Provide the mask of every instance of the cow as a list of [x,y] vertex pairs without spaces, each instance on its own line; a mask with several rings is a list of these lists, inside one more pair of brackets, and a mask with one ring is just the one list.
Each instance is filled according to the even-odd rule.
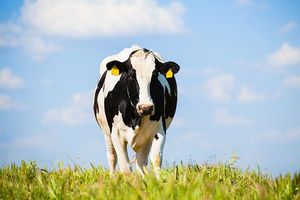
[[123,49],[119,54],[106,57],[100,64],[100,78],[94,92],[94,102],[93,107],[96,120],[103,131],[106,144],[107,156],[109,167],[111,173],[115,172],[117,160],[121,172],[127,174],[132,172],[130,161],[128,157],[127,145],[130,145],[136,154],[136,168],[143,176],[147,172],[148,158],[150,152],[150,158],[156,176],[159,176],[159,171],[161,167],[164,146],[166,138],[166,132],[170,125],[175,114],[177,103],[177,83],[174,75],[179,71],[180,67],[177,63],[170,61],[165,63],[159,54],[153,51],[137,46]]

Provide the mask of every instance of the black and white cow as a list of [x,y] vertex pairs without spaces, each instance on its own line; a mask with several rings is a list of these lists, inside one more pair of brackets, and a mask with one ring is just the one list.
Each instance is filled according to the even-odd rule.
[[121,172],[128,173],[131,171],[131,167],[127,151],[127,143],[131,146],[136,153],[136,168],[144,175],[148,162],[148,156],[150,151],[150,158],[157,176],[161,166],[163,150],[166,138],[166,131],[169,127],[176,111],[177,99],[177,84],[174,76],[180,69],[179,65],[173,62],[164,62],[158,53],[137,46],[133,46],[123,50],[118,54],[107,57],[100,63],[100,71],[101,77],[95,90],[94,97],[94,111],[96,119],[99,125],[103,129],[107,150],[107,158],[111,172],[115,171],[116,164],[118,159]]

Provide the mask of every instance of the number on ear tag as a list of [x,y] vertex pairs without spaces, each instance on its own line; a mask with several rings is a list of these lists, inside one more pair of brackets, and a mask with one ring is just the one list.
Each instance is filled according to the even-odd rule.
[[119,69],[115,66],[112,66],[114,67],[111,69],[111,74],[115,76],[117,76],[121,73],[119,73]]
[[173,73],[171,69],[169,69],[166,74],[166,78],[172,78],[173,77]]

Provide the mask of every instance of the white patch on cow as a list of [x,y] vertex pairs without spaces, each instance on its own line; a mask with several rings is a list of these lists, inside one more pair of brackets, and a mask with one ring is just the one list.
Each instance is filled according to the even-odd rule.
[[[116,128],[124,140],[130,143],[133,139],[134,135],[136,134],[134,130],[130,127],[126,126],[123,121],[122,114],[119,110],[118,116],[117,114],[113,119],[113,121],[112,126]],[[138,128],[139,127],[134,128],[137,130]]]
[[155,135],[159,130],[160,129],[161,119],[159,122],[155,121],[151,121],[149,118],[151,117],[149,116],[145,116],[142,120],[139,129],[136,129],[135,132],[135,137],[134,135],[132,142],[131,140],[131,145],[134,150],[137,151],[148,142],[148,141],[153,139]]
[[[140,126],[138,126],[133,129],[125,125],[122,118],[122,114],[120,111],[114,118],[113,120],[111,138],[118,157],[120,170],[126,173],[131,170],[131,166],[128,157],[127,146],[127,142],[139,156],[139,159],[144,161],[146,163],[148,156],[147,149],[144,149],[146,145],[149,145],[149,151],[151,144],[153,147],[153,139],[156,133],[163,131],[162,126],[162,121],[156,122],[158,121],[151,121],[149,116],[145,116],[142,120]],[[160,140],[155,142],[154,147],[154,153],[159,154],[160,159],[162,155],[162,151],[164,143],[164,138],[160,136]],[[140,172],[140,173],[144,175],[144,170],[137,164],[137,168]],[[156,168],[157,171],[160,168]]]
[[131,59],[131,63],[133,67],[136,71],[136,75],[137,81],[140,87],[140,100],[139,104],[153,104],[150,93],[150,84],[152,77],[152,73],[155,69],[155,58],[153,52],[146,52],[142,49],[132,55]]
[[153,165],[154,170],[156,177],[160,178],[159,177],[159,171],[161,167],[163,155],[163,151],[166,139],[166,137],[165,130],[164,132],[161,125],[160,129],[157,134],[158,139],[154,138],[152,142],[152,144],[150,152],[150,158]]
[[150,140],[152,140],[154,136],[159,130],[161,121],[157,122],[158,121],[151,121],[148,116],[143,117],[140,126],[135,127],[135,129],[132,129],[132,128],[125,125],[122,118],[122,113],[120,112],[114,117],[112,126],[119,132],[123,140],[127,141],[134,150],[137,151],[145,144]]
[[145,145],[140,148],[138,152],[136,152],[136,169],[142,174],[143,178],[144,176],[148,171],[148,166],[147,168],[148,162],[148,158],[150,149],[152,144],[152,140],[149,140]]
[[104,134],[109,135],[110,135],[110,131],[106,118],[104,104],[104,93],[102,89],[101,89],[99,93],[98,94],[97,100],[96,100],[97,102],[99,111],[96,115],[97,121],[99,125],[100,125],[103,130]]
[[137,50],[142,49],[142,48],[136,45],[131,46],[133,47],[123,49],[122,51],[117,54],[109,56],[104,59],[103,60],[100,65],[100,75],[101,75],[105,72],[107,63],[112,62],[110,61],[115,61],[124,62],[128,59],[131,53]]
[[107,154],[106,154],[110,170],[110,173],[114,173],[115,171],[116,166],[117,162],[117,156],[114,146],[112,142],[112,139],[110,134],[104,134],[105,144],[106,142],[106,148]]
[[[121,112],[119,112],[118,115],[114,116],[112,126],[111,139],[117,155],[120,170],[124,173],[129,173],[131,170],[131,165],[128,157],[127,146],[128,139],[126,136],[130,135],[134,135],[133,130],[128,127],[125,125],[123,121]],[[125,135],[124,133],[123,131],[125,131]]]
[[111,70],[108,70],[106,76],[105,82],[103,86],[105,88],[104,91],[104,97],[106,97],[109,92],[113,90],[115,86],[120,79],[121,78],[121,74],[117,76],[116,75],[112,75],[111,72]]

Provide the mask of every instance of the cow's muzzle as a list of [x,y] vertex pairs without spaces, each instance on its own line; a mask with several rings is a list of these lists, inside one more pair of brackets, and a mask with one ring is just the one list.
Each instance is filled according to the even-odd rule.
[[150,115],[153,114],[154,108],[153,104],[138,104],[137,107],[137,111],[140,116]]

